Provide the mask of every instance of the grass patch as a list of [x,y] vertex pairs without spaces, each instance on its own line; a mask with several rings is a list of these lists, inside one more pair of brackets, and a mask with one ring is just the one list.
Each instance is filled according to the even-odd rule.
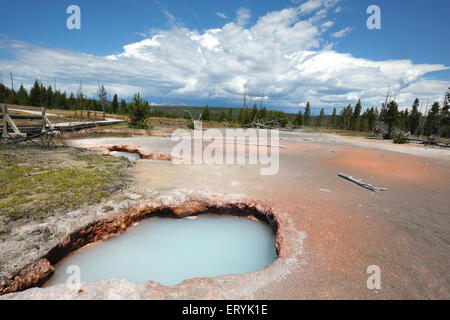
[[128,180],[125,169],[130,165],[129,161],[116,157],[94,154],[89,151],[67,148],[55,150],[41,150],[19,147],[0,147],[0,154],[0,205],[0,234],[5,233],[6,229],[5,225],[9,222],[24,218],[31,219],[40,219],[56,213],[73,209],[81,205],[89,205],[98,202],[120,188],[128,184]]
[[127,122],[121,122],[113,124],[112,124],[101,126],[99,126],[100,128],[105,129],[122,128],[129,128],[129,126]]
[[344,136],[352,136],[367,137],[371,136],[371,133],[369,132],[358,131],[346,130],[337,129],[313,127],[305,127],[304,130],[306,132],[312,132],[321,133],[334,134]]

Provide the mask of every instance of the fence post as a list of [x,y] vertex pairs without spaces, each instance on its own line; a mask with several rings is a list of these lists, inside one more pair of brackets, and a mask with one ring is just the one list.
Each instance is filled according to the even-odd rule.
[[7,116],[8,112],[7,110],[7,106],[6,104],[2,104],[2,108],[3,124],[3,135],[5,136],[7,135],[8,127]]
[[46,115],[46,108],[44,107],[42,107],[42,123],[41,132],[45,132],[46,130],[46,123],[45,119]]

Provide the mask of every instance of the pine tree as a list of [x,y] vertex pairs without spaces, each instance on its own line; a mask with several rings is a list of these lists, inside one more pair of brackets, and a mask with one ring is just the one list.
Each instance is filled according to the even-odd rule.
[[403,127],[404,131],[409,132],[410,130],[409,116],[409,112],[408,108],[406,108],[403,114]]
[[378,110],[373,107],[367,111],[367,118],[368,126],[367,130],[370,131],[371,131],[374,129],[378,119]]
[[305,125],[309,125],[310,124],[310,120],[311,110],[310,104],[308,101],[305,108],[304,119],[304,121]]
[[117,114],[119,107],[117,94],[115,94],[113,99],[112,106],[112,113]]
[[218,120],[219,122],[223,122],[226,121],[227,114],[226,113],[223,109],[219,115]]
[[45,105],[50,108],[53,107],[53,102],[54,96],[53,91],[51,86],[50,85],[46,91],[45,101]]
[[359,99],[358,102],[355,106],[351,119],[351,130],[355,131],[359,131],[359,126],[360,126],[359,122],[360,118],[360,114],[362,109],[361,101]]
[[128,110],[127,109],[127,104],[125,100],[123,98],[120,103],[120,107],[119,112],[121,114],[126,114]]
[[44,107],[46,107],[47,93],[47,91],[45,87],[44,87],[42,83],[40,85],[40,102],[39,106]]
[[23,85],[21,85],[18,92],[17,93],[17,100],[19,105],[25,105],[25,106],[29,104],[29,99],[28,94],[26,90]]
[[420,119],[422,115],[418,110],[419,102],[418,98],[416,98],[412,106],[412,110],[409,115],[409,129],[412,134],[414,134],[416,133],[420,123]]
[[333,109],[333,110],[331,118],[331,127],[334,128],[336,127],[336,121],[337,119],[336,120],[337,115],[336,117],[337,111],[335,106]]
[[201,119],[201,120],[206,121],[207,121],[211,120],[211,116],[210,111],[208,105],[206,105],[202,112]]
[[366,109],[361,116],[359,131],[363,131],[364,132],[369,131],[369,121],[368,121],[370,109]]
[[318,120],[318,126],[320,127],[324,126],[323,125],[325,114],[324,109],[322,108],[319,115]]
[[392,135],[393,128],[398,125],[399,117],[398,106],[396,102],[392,101],[387,105],[386,114],[384,118],[384,122],[388,125],[388,136],[391,137]]
[[68,107],[64,104],[66,103],[62,100],[65,100],[65,94],[64,92],[64,97],[59,90],[57,90],[54,92],[53,99],[53,106],[56,108],[62,109],[66,109]]
[[250,122],[256,121],[258,117],[258,109],[256,103],[254,103],[252,111],[250,118],[251,121]]
[[68,105],[69,109],[73,110],[76,109],[77,109],[77,101],[73,93],[72,91],[68,99]]
[[67,98],[67,95],[65,91],[61,94],[60,95],[60,100],[59,104],[56,105],[59,106],[63,108],[64,109],[69,109]]
[[266,121],[268,116],[266,107],[261,107],[263,108],[260,108],[259,112],[259,116],[258,116],[260,120]]
[[248,108],[249,107],[244,107],[243,112],[243,124],[248,124],[252,121],[251,118],[251,114]]
[[244,122],[243,123],[244,119],[244,114],[243,109],[242,107],[239,111],[238,118],[239,119],[237,119],[240,124],[243,124]]
[[429,111],[425,121],[424,130],[425,135],[432,135],[437,134],[439,130],[440,120],[440,107],[439,102],[435,102],[432,106],[431,110]]
[[141,97],[139,93],[137,93],[134,97],[132,102],[130,103],[129,108],[129,114],[130,118],[131,126],[139,128],[147,128],[148,126],[147,119],[149,115],[149,108]]
[[17,95],[15,91],[14,90],[10,90],[9,95],[7,99],[7,103],[10,104],[18,104]]
[[0,83],[0,102],[5,103],[7,102],[7,99],[9,95],[9,88],[7,88],[4,84]]
[[301,111],[300,109],[294,121],[294,124],[297,126],[295,127],[303,126],[303,116]]
[[350,130],[351,128],[351,121],[353,113],[353,110],[350,104],[347,107],[342,110],[341,111],[339,118],[339,128],[341,129]]
[[32,88],[30,91],[30,102],[32,106],[40,106],[41,100],[41,92],[39,84],[37,80],[38,79],[36,79]]

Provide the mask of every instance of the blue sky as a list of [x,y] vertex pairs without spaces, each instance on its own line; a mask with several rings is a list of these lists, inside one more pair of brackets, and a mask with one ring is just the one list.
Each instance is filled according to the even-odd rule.
[[[333,106],[341,107],[360,98],[365,106],[379,105],[390,86],[401,106],[410,106],[414,98],[435,100],[440,98],[450,84],[448,27],[444,12],[450,12],[450,1],[444,0],[379,0],[235,1],[145,1],[141,0],[75,1],[2,1],[0,15],[0,68],[4,80],[11,71],[17,82],[29,87],[37,76],[47,86],[56,78],[58,86],[68,91],[76,91],[81,79],[87,93],[94,97],[99,79],[112,94],[118,93],[120,97],[128,98],[138,91],[155,104],[173,102],[182,104],[240,106],[243,89],[255,100],[264,93],[267,105],[295,113],[308,100],[316,107]],[[81,9],[81,30],[67,30],[66,25],[66,7],[76,3]],[[370,30],[366,27],[367,7],[374,4],[381,8],[381,30]]]

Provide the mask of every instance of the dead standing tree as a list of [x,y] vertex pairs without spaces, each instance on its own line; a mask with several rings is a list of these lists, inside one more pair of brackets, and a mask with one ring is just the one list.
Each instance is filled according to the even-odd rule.
[[[268,120],[263,118],[258,117],[258,114],[256,114],[251,122],[243,125],[243,127],[259,128],[264,129],[278,129],[284,131],[290,131],[295,130],[288,119],[289,118],[272,119]],[[264,90],[261,97],[259,110],[262,111],[263,103],[265,95],[265,90]],[[246,98],[245,91],[245,87],[244,89],[244,106],[245,104]],[[255,105],[256,107],[256,102]]]
[[90,113],[89,106],[87,106],[87,109],[84,103],[84,97],[82,87],[82,82],[80,79],[80,84],[78,92],[78,97],[79,105],[81,113],[81,118],[83,118],[83,110],[86,111],[87,115],[87,119],[91,118],[90,117]]
[[100,87],[100,83],[98,79],[99,92],[99,96],[103,112],[103,119],[105,119],[105,112],[104,103],[104,99],[106,96],[106,91],[103,85],[103,83]]
[[[400,134],[401,134],[406,137],[410,135],[410,133],[409,132],[405,132],[396,127],[391,127],[383,120],[385,119],[378,119],[371,133],[372,135],[376,136],[381,134],[383,137],[392,136],[390,135],[396,136]],[[385,100],[385,101],[382,105],[382,112],[386,112],[386,108],[388,108],[389,107],[388,102],[390,100],[391,96],[390,91],[391,88],[389,87]],[[398,92],[397,92],[393,99],[392,98],[391,102],[395,102],[398,94]]]

